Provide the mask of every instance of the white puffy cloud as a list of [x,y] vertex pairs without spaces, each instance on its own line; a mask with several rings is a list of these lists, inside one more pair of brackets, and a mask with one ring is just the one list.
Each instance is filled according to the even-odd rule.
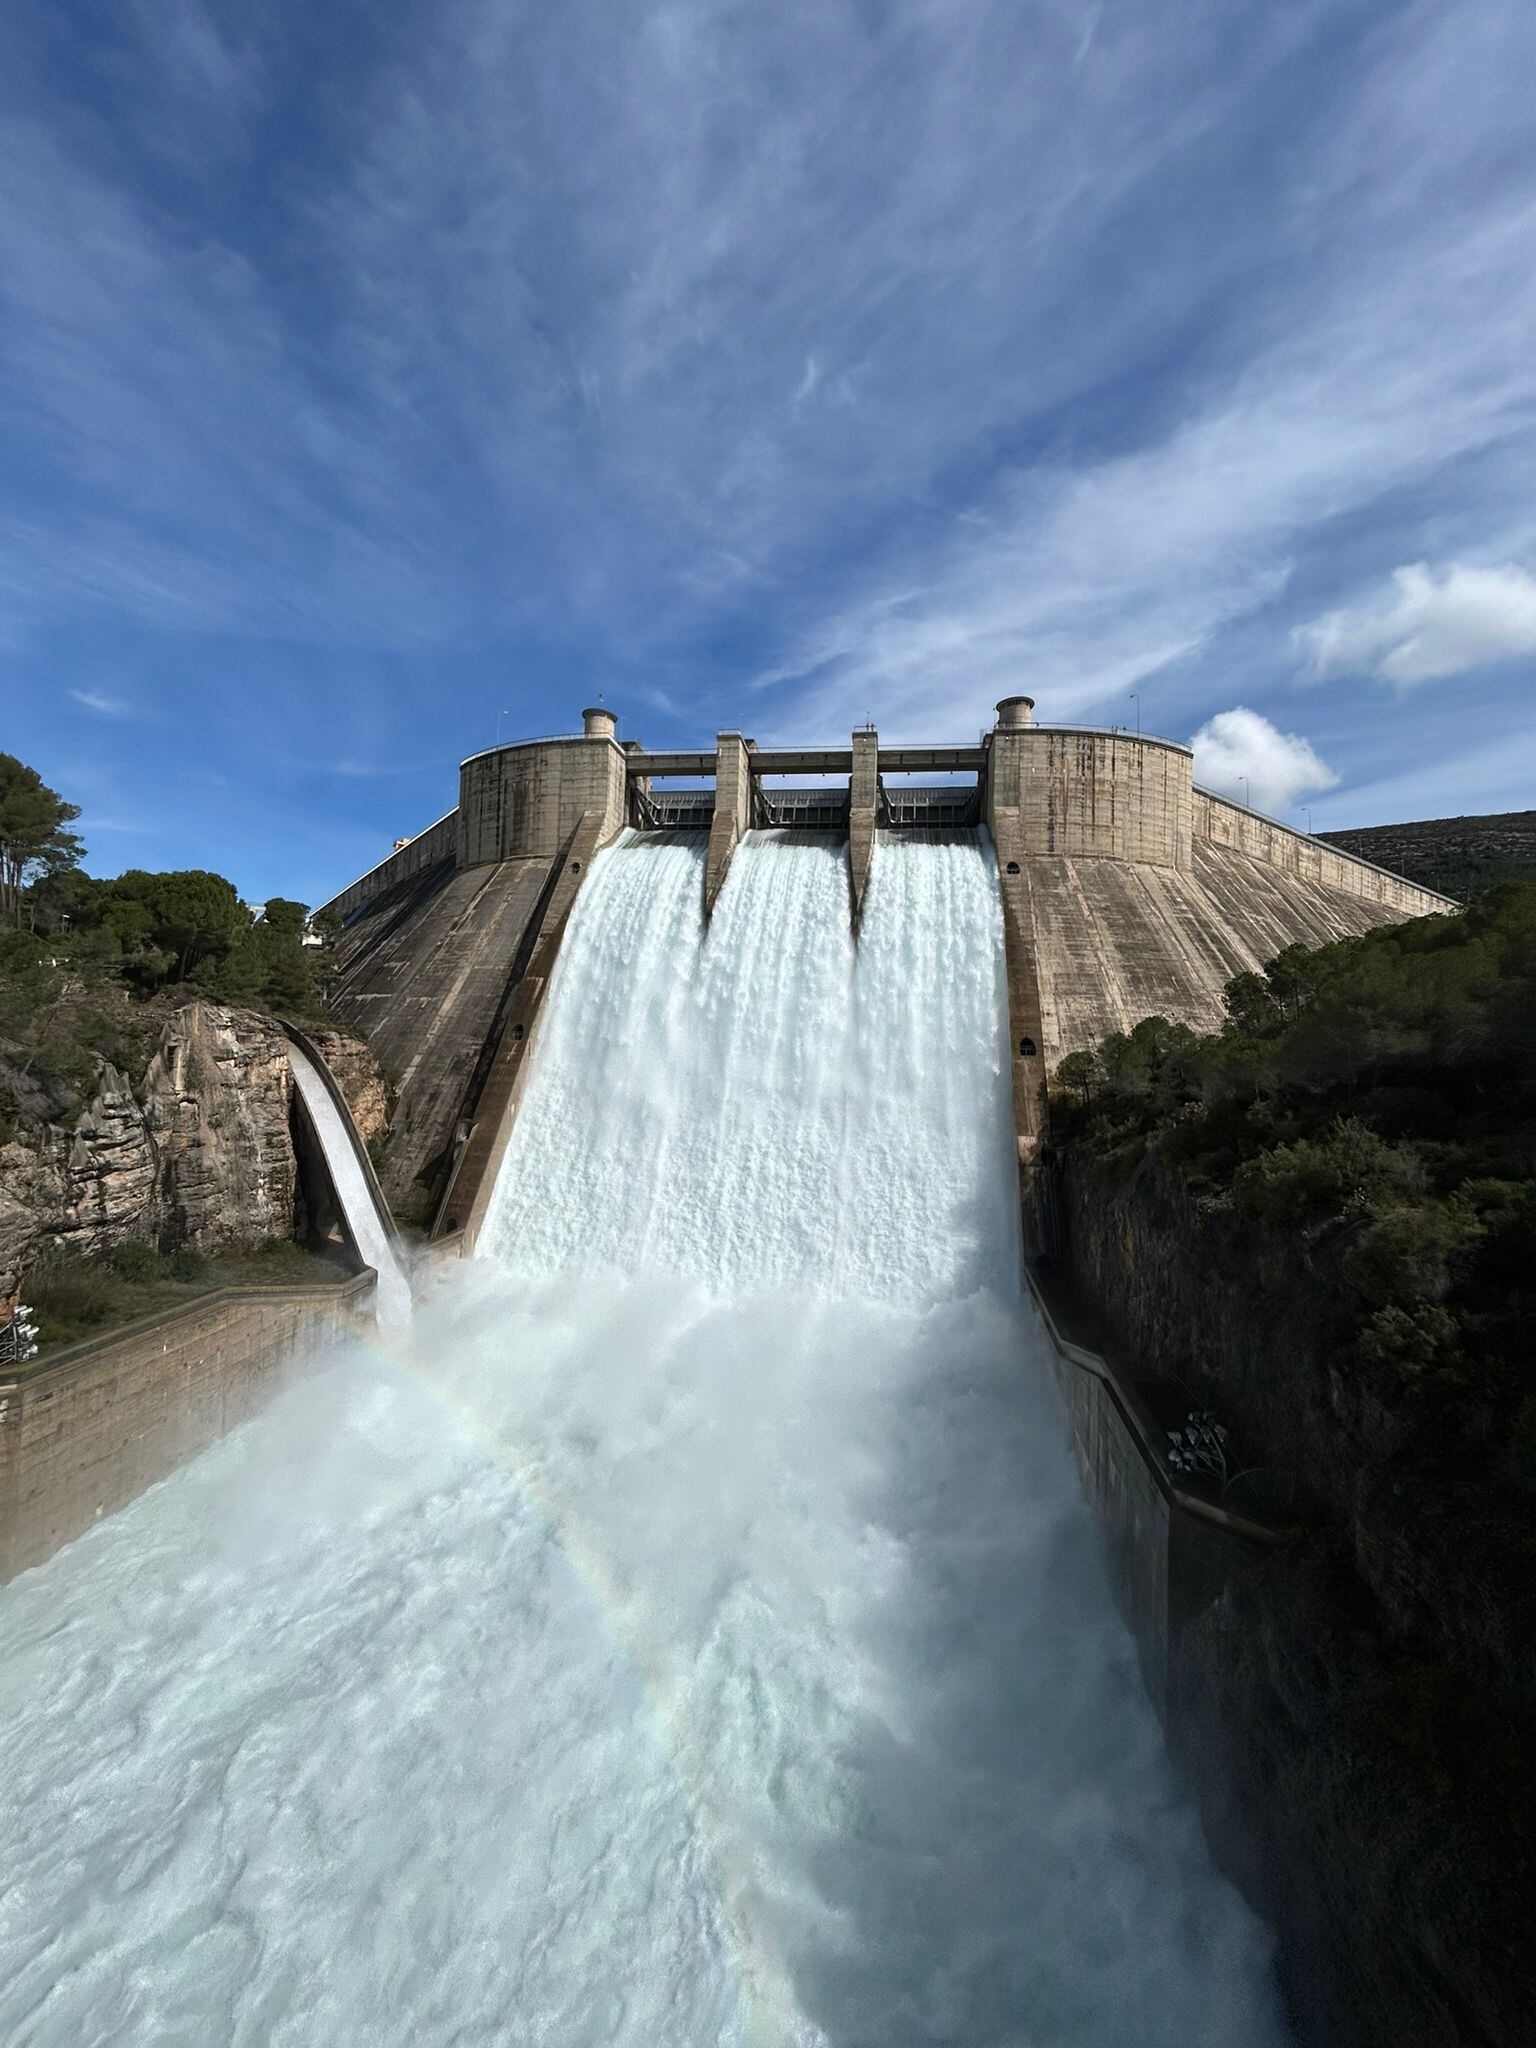
[[1254,809],[1270,813],[1283,813],[1303,795],[1336,787],[1340,780],[1301,735],[1283,733],[1263,716],[1243,706],[1213,715],[1192,737],[1195,781],[1201,786],[1251,804]]
[[1452,563],[1437,575],[1426,563],[1415,563],[1395,570],[1390,594],[1384,601],[1340,608],[1297,630],[1296,640],[1307,656],[1309,670],[1315,677],[1362,674],[1407,687],[1518,656],[1536,654],[1536,577],[1518,566],[1480,568]]

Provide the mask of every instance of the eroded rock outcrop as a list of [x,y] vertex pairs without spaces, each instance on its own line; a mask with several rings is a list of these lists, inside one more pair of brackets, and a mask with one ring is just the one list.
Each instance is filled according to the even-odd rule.
[[[68,1121],[39,1089],[9,1091],[29,1107],[0,1148],[0,1301],[12,1294],[29,1265],[48,1248],[101,1258],[130,1241],[206,1254],[251,1249],[294,1232],[298,1173],[290,1122],[292,1078],[283,1032],[273,1019],[248,1009],[198,1000],[168,1018],[157,1049],[137,1084],[106,1060],[96,1059],[87,1100]],[[316,1033],[365,1141],[387,1129],[389,1099],[370,1049],[337,1031]]]
[[0,1150],[0,1299],[9,1293],[39,1239],[87,1256],[104,1255],[131,1238],[153,1243],[157,1233],[157,1159],[142,1110],[127,1078],[108,1062],[99,1062],[94,1093],[71,1128],[49,1122],[34,1131],[21,1131]]
[[161,1242],[207,1253],[224,1249],[248,1250],[291,1232],[296,1190],[296,1165],[289,1127],[292,1078],[283,1032],[273,1021],[251,1011],[198,1002],[179,1011],[168,1026],[144,1081],[144,1121],[160,1156],[156,1193]]
[[338,1030],[314,1030],[308,1034],[338,1083],[360,1137],[367,1145],[384,1136],[389,1129],[391,1110],[389,1090],[374,1053],[363,1040]]

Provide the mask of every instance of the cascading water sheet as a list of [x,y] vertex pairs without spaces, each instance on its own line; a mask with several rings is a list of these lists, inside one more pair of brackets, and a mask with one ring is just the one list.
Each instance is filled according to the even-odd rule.
[[640,842],[614,850],[584,903],[486,1225],[481,1248],[519,1270],[543,1273],[569,1263],[681,1273],[728,1297],[773,1284],[796,1288],[809,1306],[824,1298],[925,1303],[989,1288],[1016,1292],[1018,1260],[996,879],[975,840],[883,847],[859,946],[850,935],[846,847],[811,835],[759,834],[743,846],[703,943],[699,846]]
[[982,844],[880,842],[859,947],[850,940],[844,848],[753,834],[740,849],[706,937],[699,845],[627,840],[597,858],[576,909],[481,1249],[397,1348],[352,1355],[12,1589],[0,1604],[11,1759],[0,1793],[10,1863],[0,1906],[0,2038],[30,2043],[468,2044],[1021,2048],[1272,2048],[1280,2040],[1261,1930],[1208,1866],[1193,1818],[1175,1796],[1019,1303],[997,882]]
[[287,1051],[294,1078],[323,1153],[337,1199],[361,1261],[375,1272],[375,1312],[381,1325],[392,1330],[404,1329],[411,1316],[411,1288],[390,1232],[354,1150],[352,1137],[319,1071],[303,1047],[290,1042]]

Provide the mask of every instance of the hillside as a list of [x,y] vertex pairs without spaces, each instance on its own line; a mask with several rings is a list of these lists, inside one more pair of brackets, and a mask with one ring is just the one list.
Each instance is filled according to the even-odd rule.
[[1536,878],[1536,809],[1517,812],[1428,820],[1316,834],[1317,839],[1463,901],[1505,881]]
[[1054,1106],[1071,1277],[1148,1380],[1178,1392],[1178,1417],[1221,1427],[1206,1468],[1227,1504],[1254,1504],[1287,1529],[1286,1540],[1184,1634],[1182,1683],[1211,1826],[1292,1956],[1309,1958],[1292,1983],[1310,2006],[1299,2039],[1367,2044],[1525,2044],[1536,1987],[1519,1913],[1536,1877],[1536,1435],[1529,1334],[1536,1307],[1536,881],[1507,883],[1454,916],[1427,918],[1314,950],[1294,947],[1228,986],[1226,1030],[1203,1037],[1156,1017],[1061,1064]]

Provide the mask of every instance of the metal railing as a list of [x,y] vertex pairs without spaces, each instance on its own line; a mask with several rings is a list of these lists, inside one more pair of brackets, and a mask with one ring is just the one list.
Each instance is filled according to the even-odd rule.
[[37,1329],[31,1319],[32,1311],[19,1302],[0,1323],[0,1366],[8,1366],[24,1363],[37,1353]]
[[846,788],[790,788],[770,790],[753,780],[753,826],[763,829],[788,829],[846,831],[849,823],[850,795]]
[[887,828],[927,829],[939,828],[958,829],[977,826],[983,817],[980,785],[950,785],[881,787],[876,823]]
[[708,830],[713,818],[715,799],[714,790],[645,790],[633,785],[630,791],[630,822],[641,830]]

